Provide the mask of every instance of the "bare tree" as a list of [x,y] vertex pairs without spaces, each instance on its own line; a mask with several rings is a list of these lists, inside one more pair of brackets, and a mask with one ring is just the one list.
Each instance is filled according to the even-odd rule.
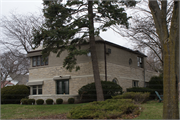
[[[162,44],[156,31],[154,20],[150,10],[148,7],[148,1],[143,1],[139,3],[136,7],[129,9],[130,15],[132,16],[131,23],[132,23],[129,28],[130,29],[127,29],[121,26],[114,26],[112,29],[118,33],[122,36],[127,37],[130,41],[134,43],[134,49],[137,49],[141,51],[146,51],[148,55],[150,55],[146,62],[151,69],[157,72],[162,72],[163,60],[162,52],[163,54]],[[169,29],[172,16],[173,6],[174,6],[173,1],[169,1],[167,5],[167,23]],[[161,2],[158,2],[159,5],[161,5]],[[153,55],[154,59],[152,58],[152,54],[155,54]],[[156,63],[156,66],[153,64]],[[152,60],[154,61],[152,64]]]
[[7,47],[10,51],[12,47],[13,48],[18,50],[22,52],[26,52],[27,53],[33,46],[32,47],[33,32],[32,34],[33,29],[39,29],[39,28],[42,24],[44,20],[43,18],[44,18],[41,14],[35,15],[35,13],[31,13],[24,15],[19,14],[15,13],[11,13],[10,17],[3,16],[1,20],[0,21],[0,27],[2,28],[3,34],[2,40],[0,40],[0,43]]
[[146,69],[149,70],[161,73],[163,72],[162,64],[160,60],[159,62],[159,58],[155,55],[153,51],[152,52],[151,50],[147,52],[147,56],[148,56],[146,60]]
[[23,54],[16,50],[13,50],[13,52],[11,51],[6,52],[1,55],[0,56],[0,79],[3,85],[9,75],[12,79],[14,79],[19,75],[24,75],[28,73],[29,63],[30,63],[28,58]]

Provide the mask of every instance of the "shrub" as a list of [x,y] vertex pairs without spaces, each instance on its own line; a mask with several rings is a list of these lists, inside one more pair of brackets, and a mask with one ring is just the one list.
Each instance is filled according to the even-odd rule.
[[135,94],[134,93],[136,92],[126,92],[121,95],[113,96],[111,97],[114,99],[134,99]]
[[[96,101],[97,99],[95,84],[94,82],[89,84],[88,84],[80,88],[78,92],[81,100],[83,101],[81,102],[87,102]],[[122,87],[121,87],[117,84],[113,82],[107,81],[101,81],[103,91],[104,97],[104,99],[108,99],[113,98],[110,96],[116,96],[114,95],[122,94]]]
[[28,98],[22,98],[20,102],[23,104],[21,105],[27,105],[28,103]]
[[153,99],[156,97],[155,92],[155,90],[149,88],[143,87],[134,87],[132,88],[127,88],[127,92],[144,92],[142,93],[149,92],[150,93],[150,97],[148,98]]
[[136,92],[125,92],[127,93],[123,93],[122,95],[113,96],[113,99],[130,99],[134,100],[134,102],[139,104],[140,103],[146,102],[148,99],[150,95],[150,93],[146,92],[148,93]]
[[32,104],[34,105],[35,103],[35,99],[28,99],[27,101],[29,105],[33,105]]
[[150,95],[150,93],[149,92],[145,93],[137,92],[136,94],[135,92],[134,99],[135,103],[141,103],[139,104],[146,102],[148,99]]
[[150,81],[149,82],[148,88],[154,89],[156,91],[160,94],[163,94],[163,77],[161,74],[160,76],[156,76],[152,77]]
[[56,100],[56,104],[62,104],[63,103],[63,99],[59,98],[57,99]]
[[46,102],[46,104],[51,105],[53,104],[53,99],[47,99]]
[[45,102],[44,101],[43,99],[39,99],[37,100],[36,101],[37,105],[41,105]]
[[69,104],[74,104],[75,100],[74,98],[69,98],[68,101]]
[[10,86],[2,88],[1,91],[1,104],[19,104],[21,99],[26,97],[29,96],[30,92],[27,86],[23,85],[13,85],[15,86]]
[[90,103],[83,106],[79,106],[74,108],[75,109],[70,110],[70,111],[67,117],[70,119],[114,119],[119,118],[124,114],[130,114],[130,113],[134,114],[136,112],[136,114],[140,114],[136,110],[138,109],[138,106],[133,103],[132,100],[128,99],[115,99],[117,100],[113,99],[107,99],[109,100],[101,101],[95,101]]

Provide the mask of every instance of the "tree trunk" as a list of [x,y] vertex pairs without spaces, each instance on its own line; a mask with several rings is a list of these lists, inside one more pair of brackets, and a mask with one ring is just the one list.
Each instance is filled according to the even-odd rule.
[[171,24],[170,33],[168,31],[166,17],[167,1],[161,1],[161,9],[160,9],[158,4],[157,1],[149,1],[149,7],[151,11],[154,21],[156,29],[156,31],[158,35],[160,40],[163,47],[163,92],[164,90],[163,97],[163,119],[179,119],[178,98],[178,86],[179,70],[180,69],[176,67],[179,65],[179,58],[175,55],[179,54],[178,43],[179,45],[179,21],[178,17],[179,9],[178,2],[176,1],[174,1],[173,15],[171,20]]
[[104,101],[104,99],[102,87],[99,73],[99,69],[97,57],[96,50],[95,42],[94,31],[93,13],[92,4],[93,4],[92,1],[88,1],[88,13],[89,17],[88,15],[89,19],[89,32],[90,48],[91,54],[92,64],[94,77],[96,89],[97,97],[97,101]]

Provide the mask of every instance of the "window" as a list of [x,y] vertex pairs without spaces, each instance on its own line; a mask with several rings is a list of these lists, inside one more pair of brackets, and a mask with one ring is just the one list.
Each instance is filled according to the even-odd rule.
[[38,66],[48,65],[48,58],[47,56],[44,60],[42,56],[35,56],[33,57],[32,58],[32,65],[33,67]]
[[33,95],[36,95],[37,93],[37,86],[33,86]]
[[132,83],[132,87],[138,87],[138,81],[133,80]]
[[111,81],[117,84],[117,79],[115,78]]
[[137,57],[137,66],[143,68],[143,57]]
[[130,57],[129,61],[129,65],[133,64],[132,63],[132,59]]
[[69,80],[58,80],[60,81],[56,81],[57,90],[56,93],[59,94],[69,94]]
[[33,86],[32,89],[32,93],[33,95],[37,95],[38,93],[38,95],[41,94],[42,94],[42,85],[37,85],[39,86]]
[[149,86],[149,82],[145,82],[145,87],[148,87]]

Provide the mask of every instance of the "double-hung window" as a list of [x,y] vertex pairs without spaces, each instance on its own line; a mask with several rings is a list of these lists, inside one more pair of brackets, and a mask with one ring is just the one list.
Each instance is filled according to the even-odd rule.
[[32,65],[33,67],[37,66],[41,66],[48,65],[48,57],[45,58],[45,59],[41,56],[35,56],[33,57],[32,58]]
[[60,80],[56,81],[56,93],[59,94],[69,94],[69,80]]
[[34,95],[38,95],[42,94],[42,85],[34,85],[36,86],[32,86],[32,94]]

